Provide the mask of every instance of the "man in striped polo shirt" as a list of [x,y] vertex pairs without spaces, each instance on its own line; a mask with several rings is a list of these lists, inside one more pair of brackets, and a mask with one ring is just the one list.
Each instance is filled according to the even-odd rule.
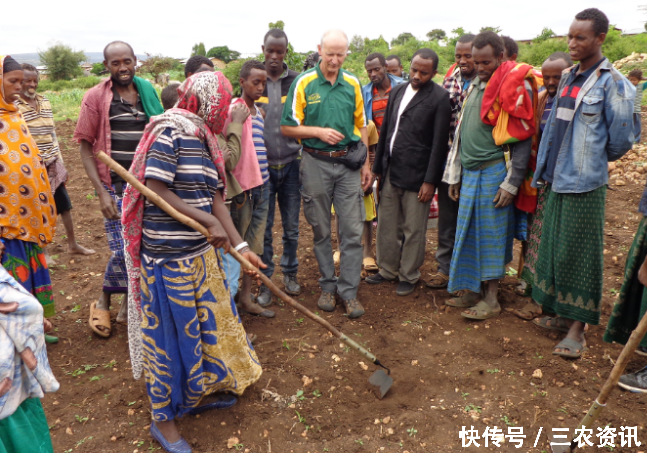
[[37,68],[28,64],[22,64],[24,75],[21,96],[18,102],[19,108],[38,147],[39,152],[45,163],[53,194],[57,213],[61,215],[67,238],[69,252],[73,254],[92,255],[96,251],[84,247],[77,243],[75,237],[73,220],[71,211],[72,207],[71,201],[65,185],[68,175],[64,165],[62,156],[56,136],[52,109],[49,100],[36,92],[39,84],[39,74]]
[[[123,41],[114,41],[104,48],[104,65],[110,72],[110,77],[85,93],[73,139],[80,143],[80,153],[85,170],[96,192],[104,219],[104,225],[111,253],[104,276],[103,291],[97,302],[91,304],[89,324],[93,331],[103,337],[108,337],[111,331],[109,311],[111,294],[127,294],[128,287],[121,219],[121,206],[126,182],[94,156],[100,151],[104,151],[125,168],[129,170],[137,146],[150,117],[164,112],[156,92],[150,82],[135,76],[137,59],[131,46]],[[125,296],[116,320],[124,323],[127,319],[127,304]]]
[[[340,68],[347,55],[349,42],[345,33],[339,30],[333,30],[325,33],[318,48],[321,59],[315,67],[301,74],[293,83],[287,97],[281,122],[281,131],[286,136],[301,139],[304,151],[300,171],[305,216],[313,229],[316,255],[321,276],[319,280],[322,291],[317,307],[325,311],[333,311],[335,307],[335,293],[339,294],[343,301],[349,318],[356,318],[364,314],[364,310],[357,298],[362,262],[362,250],[361,239],[364,219],[363,192],[372,185],[372,177],[367,158],[360,170],[347,166],[349,154],[365,152],[368,147],[366,120],[360,82],[356,76]],[[334,201],[335,211],[339,218],[341,261],[339,278],[336,277],[331,244],[331,207]],[[364,149],[355,150],[361,140]]]

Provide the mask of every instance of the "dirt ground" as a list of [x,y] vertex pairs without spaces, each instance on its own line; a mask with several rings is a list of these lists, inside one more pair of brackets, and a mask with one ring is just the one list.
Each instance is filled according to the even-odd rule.
[[[507,276],[499,294],[504,311],[500,317],[484,322],[469,322],[444,304],[449,295],[445,290],[432,291],[419,283],[415,292],[407,297],[396,297],[394,285],[375,287],[361,282],[359,295],[367,314],[358,320],[349,320],[340,309],[324,318],[369,349],[391,369],[395,383],[386,398],[380,401],[371,393],[367,381],[375,367],[334,340],[327,332],[285,305],[274,303],[277,317],[270,320],[242,317],[247,330],[257,334],[256,349],[264,370],[261,380],[248,389],[233,408],[180,419],[178,428],[196,452],[320,453],[325,452],[428,452],[465,450],[459,438],[460,427],[473,425],[481,434],[486,426],[522,427],[527,437],[520,450],[508,442],[492,451],[550,452],[545,433],[555,427],[574,428],[597,395],[621,348],[601,341],[622,276],[624,262],[639,220],[637,207],[644,184],[644,175],[632,179],[630,172],[615,178],[608,192],[603,316],[600,326],[591,326],[587,337],[590,350],[580,360],[569,361],[550,355],[559,338],[511,315],[511,308],[523,306],[527,300],[514,294],[515,277]],[[92,258],[68,255],[62,226],[49,250],[59,263],[51,269],[58,314],[52,319],[62,341],[48,347],[51,364],[62,386],[59,392],[45,396],[44,403],[56,452],[147,452],[161,449],[149,436],[150,412],[143,380],[133,381],[129,361],[126,326],[115,322],[118,300],[113,300],[113,334],[107,341],[91,333],[88,327],[89,305],[100,293],[108,252],[99,205],[82,167],[72,135],[75,124],[68,120],[57,125],[67,168],[78,242],[98,250]],[[638,438],[645,449],[645,396],[617,389],[595,426],[638,426]],[[299,252],[299,276],[303,289],[299,301],[316,311],[318,269],[312,248],[312,232],[302,217]],[[423,278],[435,270],[436,230],[429,230]],[[647,364],[645,359],[635,355],[628,368],[631,372]],[[627,170],[647,160],[637,155],[626,159]],[[275,227],[277,258],[281,253],[279,218]],[[642,448],[621,448],[618,436],[614,452],[636,452]],[[517,268],[518,254],[510,267]],[[533,447],[540,428],[539,442]]]

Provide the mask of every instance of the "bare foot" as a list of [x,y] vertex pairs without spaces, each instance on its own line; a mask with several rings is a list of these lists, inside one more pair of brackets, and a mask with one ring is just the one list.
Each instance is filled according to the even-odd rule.
[[77,243],[74,243],[74,245],[68,245],[68,252],[72,254],[88,255],[92,255],[96,253],[95,250],[86,248]]
[[44,331],[45,333],[49,333],[53,328],[53,324],[48,319],[44,319],[43,321],[44,327]]
[[248,312],[253,314],[257,314],[257,315],[265,311],[267,309],[265,309],[256,303],[255,302],[251,302],[249,298],[247,298],[243,299],[241,296],[241,302],[239,303],[240,309]]
[[12,381],[13,380],[8,377],[7,377],[0,381],[0,397],[4,396],[7,392],[8,393],[12,386]]
[[106,311],[110,309],[110,304],[111,300],[110,294],[103,292],[102,293],[97,302],[97,303],[96,307],[101,310],[106,310]]

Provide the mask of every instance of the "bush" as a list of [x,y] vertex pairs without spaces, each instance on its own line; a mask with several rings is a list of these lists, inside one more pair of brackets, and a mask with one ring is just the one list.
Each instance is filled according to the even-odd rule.
[[97,76],[101,75],[101,74],[105,69],[105,67],[103,63],[94,63],[92,66],[91,73]]
[[142,73],[150,73],[154,79],[160,74],[169,72],[172,69],[176,68],[180,63],[175,59],[171,57],[165,57],[161,55],[153,55],[147,54],[147,59],[143,62],[138,71]]
[[81,103],[86,90],[78,88],[64,91],[59,93],[55,92],[49,92],[44,95],[50,100],[55,121],[59,121],[67,119],[77,120],[80,110]]
[[90,76],[86,77],[82,77],[72,80],[62,80],[54,81],[49,79],[41,80],[38,86],[38,92],[53,91],[61,91],[73,89],[82,89],[86,90],[93,87],[101,82],[102,78],[97,76]]
[[47,66],[48,76],[52,81],[61,80],[69,80],[74,77],[82,75],[82,70],[79,65],[87,59],[83,51],[75,51],[70,47],[61,43],[56,43],[44,51],[38,53],[42,64]]
[[533,66],[540,67],[547,58],[553,53],[558,51],[567,52],[568,54],[568,45],[565,38],[550,38],[539,42],[523,43],[519,43],[519,50],[518,61],[533,65]]
[[234,97],[240,97],[242,93],[240,88],[239,79],[240,71],[244,62],[256,58],[254,57],[249,57],[251,58],[241,59],[230,62],[222,72],[225,75],[232,85]]

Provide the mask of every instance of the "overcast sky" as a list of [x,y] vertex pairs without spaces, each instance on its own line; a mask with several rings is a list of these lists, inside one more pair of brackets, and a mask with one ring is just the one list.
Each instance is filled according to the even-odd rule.
[[[585,8],[597,7],[606,13],[611,23],[624,30],[642,29],[647,14],[637,9],[640,4],[647,4],[647,0],[576,0],[544,2],[499,0],[479,1],[472,0],[450,1],[405,1],[380,0],[364,1],[342,0],[312,1],[284,0],[275,2],[255,0],[239,1],[223,0],[191,2],[180,0],[166,2],[138,1],[107,3],[73,0],[53,1],[36,0],[29,3],[30,21],[19,15],[3,19],[3,41],[0,45],[0,54],[34,52],[45,49],[52,42],[59,41],[76,49],[91,52],[101,51],[111,40],[123,40],[131,44],[138,54],[148,53],[176,57],[188,57],[194,43],[203,41],[207,49],[224,44],[244,54],[258,53],[269,22],[284,20],[286,33],[296,50],[302,52],[314,50],[323,32],[331,28],[342,28],[350,37],[357,35],[376,38],[381,34],[389,41],[402,32],[409,32],[422,39],[428,31],[439,27],[447,32],[461,26],[470,32],[477,32],[481,26],[500,26],[503,33],[517,39],[529,39],[539,34],[544,26],[559,34],[565,34],[575,14]],[[177,5],[176,12],[166,5]],[[545,10],[549,6],[555,6],[553,11]]]

